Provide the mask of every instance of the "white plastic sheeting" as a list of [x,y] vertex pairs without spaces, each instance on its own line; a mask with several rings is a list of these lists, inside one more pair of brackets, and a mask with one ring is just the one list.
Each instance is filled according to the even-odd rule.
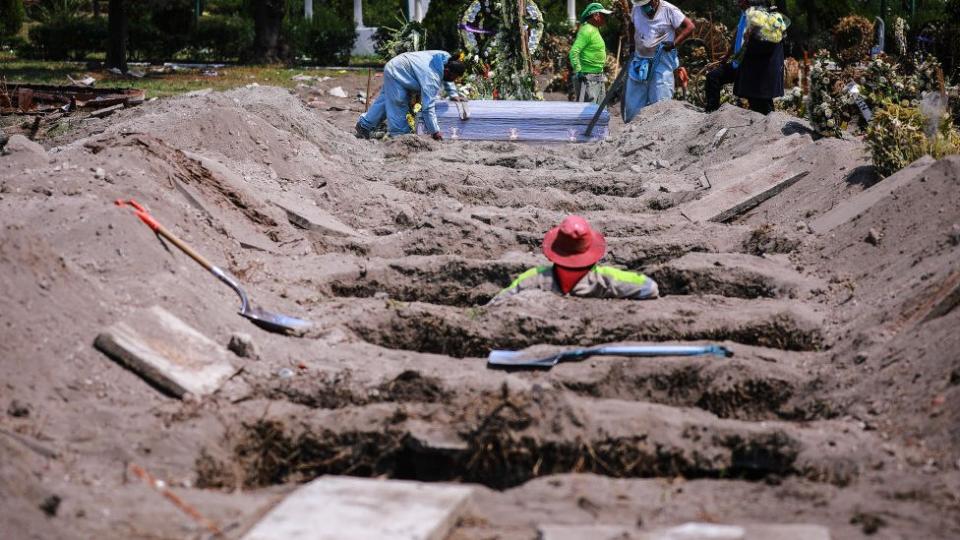
[[[477,140],[531,142],[591,142],[605,139],[608,133],[610,116],[607,110],[603,111],[590,137],[584,134],[598,108],[597,104],[555,101],[532,101],[478,100],[469,102],[470,119],[462,121],[454,102],[445,101],[437,102],[436,111],[441,133],[449,140]],[[422,123],[418,122],[417,133],[424,133]]]

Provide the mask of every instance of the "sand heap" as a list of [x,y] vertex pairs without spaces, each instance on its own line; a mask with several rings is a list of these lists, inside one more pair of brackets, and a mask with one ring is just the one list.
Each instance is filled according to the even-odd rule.
[[[342,474],[481,484],[484,488],[451,537],[531,538],[541,524],[609,524],[634,532],[689,521],[819,523],[841,539],[876,530],[886,537],[950,538],[960,534],[960,436],[956,289],[959,160],[951,159],[917,168],[899,187],[829,230],[817,230],[821,221],[888,183],[874,177],[858,140],[813,140],[805,122],[778,114],[765,117],[728,106],[709,116],[677,102],[659,104],[601,144],[537,146],[508,143],[441,143],[409,136],[385,142],[358,141],[338,125],[351,124],[351,111],[310,111],[284,90],[263,87],[157,102],[93,124],[49,150],[16,138],[0,161],[0,281],[3,347],[0,488],[0,527],[16,538],[126,538],[198,536],[202,530],[125,473],[134,462],[174,485],[181,496],[236,535],[250,526],[275,494],[322,474]],[[92,347],[99,332],[152,306],[159,306],[220,345],[242,339],[256,350],[230,359],[239,372],[213,395],[179,400],[160,392]],[[609,237],[608,263],[647,272],[661,283],[664,299],[639,304],[535,295],[483,307],[514,275],[539,262],[541,234],[570,212],[582,213]],[[671,343],[721,341],[737,351],[734,359],[600,359],[531,374],[488,371],[483,358],[491,348],[662,341]],[[317,323],[302,339],[266,333],[236,315],[236,296],[175,249],[168,250],[128,212],[112,205],[117,198],[137,198],[161,222],[241,280],[256,302]],[[797,178],[719,223],[708,218],[730,206],[724,197],[771,178]]]

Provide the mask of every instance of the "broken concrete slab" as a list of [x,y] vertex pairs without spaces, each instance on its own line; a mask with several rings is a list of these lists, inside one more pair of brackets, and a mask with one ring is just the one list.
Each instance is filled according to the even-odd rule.
[[816,233],[825,234],[843,224],[856,218],[897,190],[911,183],[922,175],[925,170],[936,162],[931,156],[924,156],[900,171],[890,176],[864,191],[840,204],[810,223],[810,229]]
[[271,203],[284,210],[290,223],[296,227],[306,230],[316,231],[328,235],[347,237],[360,235],[355,229],[344,224],[331,214],[313,204],[304,201],[309,199],[282,194],[278,194],[271,197]]
[[235,214],[225,210],[217,205],[201,202],[205,199],[199,190],[192,186],[187,185],[177,180],[173,180],[174,186],[177,190],[189,204],[239,243],[242,248],[266,252],[271,252],[275,243],[265,234],[256,228],[251,226],[248,220],[238,220]]
[[231,353],[159,306],[154,306],[135,313],[123,321],[116,323],[98,336],[95,341],[95,347],[158,387],[181,399],[187,393],[201,396],[213,393],[238,370],[230,363]]
[[779,140],[736,158],[708,168],[703,172],[709,185],[715,188],[720,188],[738,181],[776,162],[792,155],[814,142],[809,136],[796,134]]
[[768,540],[772,539],[783,540],[830,540],[829,530],[824,527],[813,525],[748,525],[744,526],[707,523],[688,523],[676,527],[661,529],[638,535],[637,540]]
[[306,484],[285,499],[271,511],[244,536],[243,540],[363,540],[375,538],[399,540],[441,540],[447,536],[464,509],[473,492],[473,488],[459,485],[432,484],[404,481],[387,481],[331,476],[326,476]]
[[615,525],[542,525],[538,527],[538,540],[581,540],[585,539],[596,540],[629,540],[635,537],[627,527]]
[[724,223],[732,220],[756,207],[792,186],[810,173],[806,171],[795,171],[791,169],[795,165],[778,165],[767,167],[738,181],[720,186],[715,186],[709,194],[697,201],[688,204],[681,214],[689,220],[696,223],[708,221]]

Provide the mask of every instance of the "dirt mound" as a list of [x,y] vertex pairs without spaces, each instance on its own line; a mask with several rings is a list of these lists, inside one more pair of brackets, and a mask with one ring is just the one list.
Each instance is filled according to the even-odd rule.
[[[534,537],[537,522],[629,524],[672,525],[680,520],[764,522],[795,515],[829,526],[836,538],[858,538],[866,522],[888,536],[956,537],[959,372],[955,301],[960,161],[947,159],[923,170],[915,181],[824,236],[812,234],[808,222],[858,196],[876,183],[858,140],[813,140],[803,121],[777,114],[766,117],[729,106],[709,115],[678,102],[657,104],[603,143],[577,145],[436,142],[411,136],[380,143],[352,138],[353,111],[308,109],[288,91],[262,87],[147,103],[37,148],[24,141],[0,159],[0,347],[3,353],[0,443],[9,457],[0,468],[0,529],[47,537],[179,537],[200,531],[124,473],[131,462],[145,467],[238,536],[282,486],[330,473],[488,485],[453,537]],[[235,358],[242,370],[214,395],[182,401],[163,395],[94,349],[91,342],[106,327],[157,304],[223,346],[237,333],[249,333],[260,358]],[[647,302],[580,300],[536,293],[484,306],[519,273],[542,262],[542,234],[570,212],[582,213],[609,238],[605,263],[647,272],[661,282],[664,299]],[[602,358],[563,364],[547,372],[502,372],[484,367],[489,350],[633,342],[702,343],[718,341],[736,351],[734,359]],[[114,199],[143,202],[160,222],[237,278],[257,304],[316,323],[302,339],[268,334],[238,316],[236,294],[154,235]],[[684,217],[745,178],[763,180],[801,171],[808,175],[723,224]]]

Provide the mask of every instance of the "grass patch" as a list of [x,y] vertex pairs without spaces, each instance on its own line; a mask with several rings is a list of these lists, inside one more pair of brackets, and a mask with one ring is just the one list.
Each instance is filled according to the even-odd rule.
[[89,75],[97,79],[96,88],[123,88],[134,87],[144,89],[148,97],[167,97],[207,88],[221,91],[253,84],[293,88],[299,83],[291,77],[303,73],[313,76],[326,76],[335,77],[348,72],[336,69],[324,70],[293,68],[282,66],[227,66],[217,69],[217,76],[205,76],[198,70],[167,74],[151,73],[140,79],[118,76],[105,71],[91,71],[86,69],[86,64],[81,62],[60,62],[21,60],[0,56],[0,78],[4,78],[7,83],[26,83],[64,85],[69,84],[68,74],[76,79]]

